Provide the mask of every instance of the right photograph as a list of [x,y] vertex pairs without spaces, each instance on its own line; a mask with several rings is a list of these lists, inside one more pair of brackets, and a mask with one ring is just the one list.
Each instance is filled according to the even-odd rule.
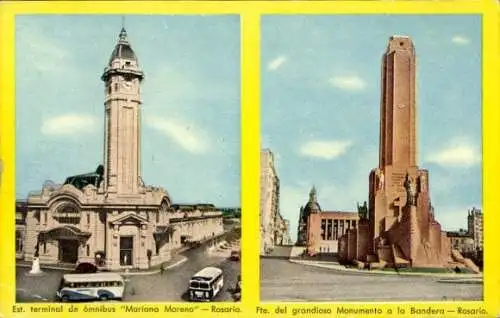
[[482,121],[482,78],[481,15],[268,15],[261,18],[261,66],[260,289],[261,301],[312,302],[361,301],[446,301],[483,300]]

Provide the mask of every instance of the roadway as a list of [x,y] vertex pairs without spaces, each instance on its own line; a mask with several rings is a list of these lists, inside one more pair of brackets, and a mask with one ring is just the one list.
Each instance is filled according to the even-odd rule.
[[260,296],[262,301],[285,301],[289,302],[328,301],[431,301],[446,300],[450,301],[471,300],[482,300],[483,284],[438,283],[436,277],[397,276],[384,274],[354,273],[303,265],[290,262],[286,259],[276,258],[261,258],[260,274],[261,280]]
[[[240,261],[232,261],[228,259],[229,254],[220,254],[216,255],[206,251],[201,251],[201,253],[199,248],[183,253],[189,260],[181,265],[168,270],[163,275],[131,276],[126,288],[124,301],[130,301],[134,302],[139,301],[188,301],[186,293],[190,277],[198,271],[207,266],[213,266],[221,268],[224,273],[224,288],[216,297],[213,301],[232,301],[232,289],[236,286],[238,275],[240,275]],[[206,248],[201,247],[202,250]]]
[[[236,286],[238,275],[240,275],[240,261],[233,261],[228,258],[230,250],[225,253],[209,253],[207,250],[208,245],[206,244],[182,253],[188,260],[179,266],[166,270],[163,274],[137,275],[131,275],[127,277],[127,282],[123,301],[128,302],[173,301],[187,301],[186,293],[190,277],[198,271],[207,266],[215,266],[223,269],[225,285],[224,288],[213,301],[233,301],[232,294],[232,289]],[[31,276],[27,275],[30,269],[22,267],[17,267],[16,275],[17,289],[17,302],[28,302],[55,301],[55,293],[58,287],[60,279],[65,272],[56,270],[42,270],[45,272],[40,276]]]

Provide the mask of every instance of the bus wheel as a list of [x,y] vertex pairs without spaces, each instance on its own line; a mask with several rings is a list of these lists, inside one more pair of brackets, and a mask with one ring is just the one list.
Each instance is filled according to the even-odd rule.
[[69,301],[69,297],[67,295],[63,295],[61,298],[61,301],[64,302],[68,302]]
[[107,301],[108,300],[108,296],[104,294],[102,295],[98,298],[102,301]]

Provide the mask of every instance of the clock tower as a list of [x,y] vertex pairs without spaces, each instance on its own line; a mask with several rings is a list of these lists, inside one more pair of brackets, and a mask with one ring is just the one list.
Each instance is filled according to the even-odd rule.
[[105,98],[104,103],[105,109],[104,174],[104,190],[108,196],[126,196],[139,194],[140,168],[140,85],[144,77],[143,71],[139,68],[138,60],[127,38],[126,30],[122,28],[118,41],[113,51],[108,64],[101,78],[105,84]]

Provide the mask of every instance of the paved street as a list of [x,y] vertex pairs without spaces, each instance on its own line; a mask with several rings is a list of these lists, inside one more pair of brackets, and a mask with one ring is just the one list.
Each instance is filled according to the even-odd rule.
[[[188,258],[187,262],[166,271],[162,275],[158,274],[130,276],[126,287],[124,301],[128,301],[132,302],[139,301],[149,301],[153,302],[158,301],[181,301],[186,300],[185,295],[190,277],[198,271],[207,266],[214,266],[219,267],[223,270],[225,284],[224,288],[214,301],[233,301],[231,291],[237,283],[237,277],[240,273],[240,261],[232,261],[227,258],[230,252],[213,254],[206,252],[206,245],[201,247],[182,253]],[[50,270],[44,270],[44,276],[26,276],[30,269],[26,268],[18,267],[16,275],[18,295],[18,302],[30,302],[39,301],[45,299],[51,301],[55,301],[55,293],[59,284],[60,279],[65,272]]]
[[130,277],[130,281],[127,286],[125,301],[176,301],[187,300],[185,293],[191,276],[203,268],[209,266],[213,266],[221,268],[224,273],[224,289],[213,301],[232,301],[232,295],[231,291],[237,283],[237,277],[240,273],[240,261],[232,261],[228,259],[229,254],[221,255],[215,255],[208,253],[201,253],[198,249],[189,251],[184,254],[190,260],[180,266],[167,271],[162,275],[134,276]]
[[292,263],[285,259],[279,259],[261,258],[261,288],[260,293],[262,301],[283,301],[296,302],[319,301],[400,301],[459,300],[482,300],[483,284],[465,284],[443,283],[437,282],[438,278],[430,277],[398,276],[378,274],[361,274],[344,272]]

